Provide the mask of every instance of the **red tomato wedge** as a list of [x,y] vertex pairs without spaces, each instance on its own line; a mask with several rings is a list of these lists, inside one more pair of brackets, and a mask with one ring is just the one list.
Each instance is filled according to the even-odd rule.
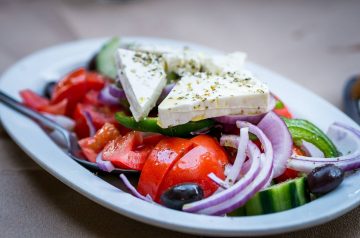
[[52,103],[57,103],[67,98],[68,102],[66,113],[69,117],[72,115],[77,103],[81,101],[88,91],[95,90],[99,91],[103,88],[105,84],[105,80],[101,75],[94,72],[89,72],[84,69],[85,68],[81,68],[74,71],[66,76],[57,84],[55,88],[51,99]]
[[145,195],[149,194],[153,198],[157,197],[159,188],[168,171],[172,168],[173,164],[192,148],[193,148],[193,143],[188,140],[180,138],[164,138],[156,145],[150,154],[145,163],[138,183],[138,190],[141,194]]
[[41,96],[40,96],[31,90],[27,89],[28,90],[24,90],[20,91],[20,95],[22,98],[24,104],[28,107],[40,112],[44,112],[56,115],[64,115],[66,111],[66,108],[68,103],[67,99],[65,99],[57,103],[53,104],[51,104],[49,100]]
[[111,161],[114,166],[120,168],[127,169],[142,170],[142,169],[147,158],[153,147],[150,145],[143,145],[143,138],[140,132],[133,131],[122,137],[120,136],[114,140],[110,141],[103,149],[103,160]]
[[[86,104],[78,103],[75,110],[73,117],[76,123],[74,130],[79,138],[84,138],[89,136],[89,128],[86,122],[85,112],[89,113],[91,117],[96,130],[100,129],[105,123],[110,123],[114,125],[119,125],[115,119],[115,114],[118,110],[117,108],[113,108],[108,106],[95,106],[90,104]],[[125,134],[128,130],[123,129],[119,127],[121,134]]]
[[277,115],[281,116],[292,119],[292,115],[288,109],[288,107],[276,96],[274,96],[277,101],[276,102],[275,108],[273,110]]
[[31,90],[27,89],[26,90],[22,90],[20,91],[20,95],[23,101],[23,104],[35,110],[37,110],[42,107],[49,105],[49,100],[40,96]]
[[154,201],[159,201],[160,195],[168,189],[178,184],[187,183],[195,183],[202,187],[205,197],[207,197],[214,193],[218,188],[218,185],[213,182],[208,176],[208,174],[213,173],[221,179],[225,179],[224,170],[225,166],[228,162],[227,154],[216,140],[209,136],[205,135],[199,135],[190,140],[198,145],[187,153],[175,163],[164,179],[158,192],[158,195]]
[[106,144],[120,136],[120,133],[114,125],[109,123],[105,123],[101,129],[97,131],[95,135],[92,137],[90,137],[82,139],[78,142],[83,152],[89,161],[94,162],[95,162],[97,154],[101,152],[101,151],[105,146]]

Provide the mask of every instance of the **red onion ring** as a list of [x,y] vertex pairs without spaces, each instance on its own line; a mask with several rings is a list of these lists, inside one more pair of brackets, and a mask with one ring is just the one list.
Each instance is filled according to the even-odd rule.
[[109,88],[109,94],[114,97],[120,99],[125,99],[126,97],[125,91],[124,90],[119,88],[112,84],[110,84],[108,88]]
[[101,152],[97,155],[96,159],[96,163],[99,169],[106,172],[110,172],[114,170],[115,168],[113,164],[109,161],[104,161],[102,158],[102,152]]
[[120,174],[120,178],[123,182],[124,184],[134,196],[145,201],[152,203],[154,203],[151,197],[147,195],[148,196],[144,196],[139,193],[136,189],[130,182],[124,174]]
[[248,128],[241,128],[240,132],[240,136],[238,144],[239,144],[237,153],[236,158],[232,167],[228,175],[225,180],[225,182],[232,186],[235,182],[240,173],[242,167],[246,157],[245,151],[246,153],[247,144],[249,143],[249,139]]
[[91,137],[95,135],[96,131],[96,129],[94,125],[92,116],[91,115],[88,111],[84,111],[84,115],[86,120],[86,123],[89,129],[89,136]]
[[345,150],[351,150],[351,153],[341,156],[333,158],[311,157],[292,155],[290,160],[288,162],[288,167],[295,170],[307,173],[311,172],[315,167],[323,166],[327,164],[333,164],[339,167],[345,171],[349,171],[354,170],[360,168],[360,131],[356,129],[341,123],[333,123],[329,128],[328,135],[334,143],[338,148],[342,148],[341,144],[342,145],[351,146],[351,148]]
[[[256,145],[251,146],[253,143],[249,141],[248,145],[249,159],[251,161],[251,167],[248,173],[230,188],[220,192],[216,193],[209,197],[199,201],[184,205],[183,210],[187,212],[206,214],[212,215],[218,214],[217,208],[220,204],[222,209],[228,207],[227,202],[230,198],[235,197],[241,193],[257,176],[260,170],[260,165],[259,154],[256,153],[260,151],[256,148],[255,150]],[[220,214],[225,214],[225,212]]]
[[114,105],[119,105],[119,98],[115,97],[111,94],[110,93],[110,88],[114,86],[108,85],[101,90],[98,96],[98,100],[105,105],[113,106]]
[[270,141],[272,145],[274,156],[274,172],[273,176],[275,178],[283,174],[286,170],[287,162],[290,157],[292,153],[292,149],[293,143],[291,135],[285,123],[278,115],[271,111],[265,115],[263,119],[259,122],[257,126],[261,129]]

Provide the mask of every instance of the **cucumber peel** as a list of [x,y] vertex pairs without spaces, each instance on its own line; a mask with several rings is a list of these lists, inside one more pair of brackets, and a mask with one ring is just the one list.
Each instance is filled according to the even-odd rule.
[[120,47],[120,41],[119,37],[113,37],[103,45],[96,57],[96,67],[97,71],[106,76],[112,79],[116,79],[117,72],[116,68],[115,55],[116,50]]
[[272,213],[279,212],[291,209],[305,204],[310,201],[310,193],[307,186],[307,182],[305,177],[301,177],[294,179],[290,180],[271,186],[266,189],[261,191],[256,194],[243,206],[239,208],[228,214],[228,216],[246,216],[267,214]]

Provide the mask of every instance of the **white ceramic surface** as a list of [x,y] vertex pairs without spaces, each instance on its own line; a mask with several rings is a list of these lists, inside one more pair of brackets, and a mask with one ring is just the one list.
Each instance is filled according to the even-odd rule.
[[[355,174],[347,178],[334,192],[303,206],[287,211],[268,215],[232,218],[228,217],[215,217],[191,214],[180,212],[143,202],[107,183],[88,171],[66,156],[45,134],[34,122],[0,104],[0,117],[5,128],[10,135],[27,154],[43,168],[67,185],[92,200],[118,213],[143,222],[168,229],[189,233],[216,236],[262,235],[279,233],[301,229],[323,223],[342,215],[360,204],[360,174]],[[74,42],[46,49],[26,57],[4,73],[0,81],[0,89],[19,99],[18,91],[27,87],[40,92],[46,81],[57,79],[71,70],[86,63],[106,39],[94,39]],[[309,119],[324,130],[334,121],[344,122],[352,126],[357,127],[355,123],[340,111],[319,97],[281,76],[253,63],[248,63],[247,67],[255,72],[259,78],[267,82],[273,92],[282,98],[296,116]],[[185,45],[205,51],[217,52],[215,50],[189,43],[161,39],[137,37],[122,38],[123,42],[148,42],[177,46]]]

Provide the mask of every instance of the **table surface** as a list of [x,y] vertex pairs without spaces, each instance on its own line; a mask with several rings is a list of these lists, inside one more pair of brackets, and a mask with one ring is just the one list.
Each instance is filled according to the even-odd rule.
[[[39,49],[68,41],[85,38],[118,35],[132,35],[161,37],[195,42],[228,51],[242,50],[248,53],[250,59],[284,75],[323,97],[336,106],[341,108],[341,95],[344,84],[350,76],[360,72],[360,1],[288,1],[284,0],[262,1],[146,1],[142,0],[124,1],[92,1],[0,0],[0,73],[5,70],[19,59]],[[192,236],[146,225],[127,218],[102,207],[87,199],[63,184],[39,167],[14,143],[0,125],[0,225],[1,237],[122,237],[192,237]],[[360,207],[329,223],[309,229],[281,235],[277,237],[360,237]]]

